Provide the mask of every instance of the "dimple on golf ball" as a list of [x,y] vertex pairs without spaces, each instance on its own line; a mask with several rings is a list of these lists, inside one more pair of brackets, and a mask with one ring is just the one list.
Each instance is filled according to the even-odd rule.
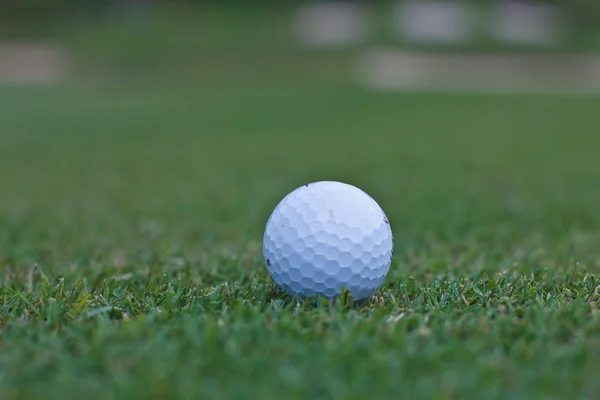
[[384,212],[374,199],[357,187],[339,182],[323,181],[304,185],[291,192],[276,206],[267,223],[263,240],[263,253],[266,267],[276,285],[289,294],[304,297],[321,296],[331,298],[338,296],[343,288],[350,291],[353,298],[358,300],[371,296],[380,286],[389,270],[393,253],[393,239],[389,222]]

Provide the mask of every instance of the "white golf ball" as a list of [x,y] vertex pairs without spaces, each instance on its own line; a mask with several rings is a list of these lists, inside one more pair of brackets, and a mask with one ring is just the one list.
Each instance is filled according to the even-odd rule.
[[354,186],[338,182],[324,181],[305,185],[288,194],[277,206],[267,222],[263,240],[263,251],[266,267],[277,286],[289,294],[304,297],[321,296],[331,298],[338,296],[343,288],[350,291],[354,300],[371,296],[380,286],[389,270],[393,253],[393,240],[389,221],[380,206],[367,194]]

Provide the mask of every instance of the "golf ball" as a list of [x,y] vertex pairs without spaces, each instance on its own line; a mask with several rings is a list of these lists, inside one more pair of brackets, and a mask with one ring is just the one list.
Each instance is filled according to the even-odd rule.
[[304,185],[291,192],[276,206],[267,223],[263,239],[263,253],[266,267],[276,285],[289,294],[304,297],[321,296],[331,298],[338,296],[343,288],[350,291],[354,300],[371,296],[380,286],[389,270],[393,253],[393,237],[388,219],[378,204],[365,192],[349,184],[330,181],[323,181]]

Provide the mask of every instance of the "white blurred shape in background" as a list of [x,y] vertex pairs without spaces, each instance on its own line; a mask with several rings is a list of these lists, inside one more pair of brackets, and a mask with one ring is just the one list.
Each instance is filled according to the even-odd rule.
[[495,39],[501,42],[513,44],[547,46],[556,44],[560,41],[564,28],[559,10],[550,5],[542,4],[535,4],[529,1],[504,0],[495,2],[491,10],[490,21],[490,35]]
[[490,53],[468,54],[417,52],[409,52],[391,48],[377,48],[364,53],[357,62],[358,81],[367,87],[378,90],[424,90],[466,92],[478,91],[489,92],[525,92],[600,93],[600,56],[591,55],[529,54],[499,54]]
[[70,71],[70,58],[67,51],[60,45],[45,43],[19,43],[9,42],[7,43],[0,43],[0,84],[27,84],[42,85],[59,83],[67,79]]
[[344,2],[339,1],[307,5],[298,10],[292,21],[292,29],[298,40],[304,45],[311,47],[338,47],[351,46],[362,42],[368,37],[368,16],[366,10],[361,4]]
[[467,42],[472,37],[472,16],[468,7],[458,1],[428,1],[408,0],[396,3],[393,10],[394,30],[399,39],[417,42],[442,43],[450,44]]

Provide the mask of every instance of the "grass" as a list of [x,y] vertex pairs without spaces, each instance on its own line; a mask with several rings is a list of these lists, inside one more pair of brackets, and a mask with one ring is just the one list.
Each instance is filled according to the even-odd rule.
[[[597,120],[597,98],[372,94],[348,86],[312,84],[267,85],[260,91],[235,84],[218,88],[4,89],[0,92],[0,295],[0,387],[4,398],[282,398],[595,398],[600,390],[600,322],[597,310],[600,288],[600,207]],[[356,184],[371,193],[388,213],[396,241],[396,257],[382,289],[365,303],[299,303],[275,290],[262,263],[261,236],[268,215],[282,196],[303,182],[331,178]]]
[[[98,28],[71,37],[73,47],[94,66],[98,59],[130,67],[118,85],[111,78],[98,84],[45,88],[0,88],[0,394],[1,399],[70,398],[106,399],[223,398],[356,399],[360,398],[595,399],[600,391],[597,372],[600,367],[600,214],[597,97],[370,93],[349,85],[346,64],[351,54],[282,52],[277,41],[246,38],[242,30],[232,30],[226,46],[215,36],[188,38],[204,50],[183,56],[175,48],[163,65],[154,65],[160,52],[140,45],[145,36]],[[297,302],[275,289],[262,262],[262,233],[270,212],[285,194],[308,181],[335,179],[358,185],[376,198],[390,219],[396,245],[394,262],[382,289],[366,302]],[[161,49],[180,41],[159,36]],[[143,71],[140,59],[157,67]]]

